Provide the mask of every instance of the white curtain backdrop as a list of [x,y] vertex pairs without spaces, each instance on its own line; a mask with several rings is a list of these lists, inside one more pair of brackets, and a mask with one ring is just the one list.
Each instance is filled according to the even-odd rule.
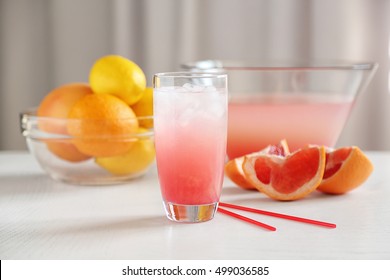
[[49,90],[64,83],[79,81],[88,81],[88,71],[96,58],[111,53],[121,54],[133,60],[143,68],[150,84],[154,72],[178,70],[180,63],[204,59],[275,59],[279,60],[303,59],[375,61],[381,64],[371,84],[360,98],[337,145],[357,145],[366,150],[390,150],[389,38],[390,32],[390,1],[386,0],[191,0],[0,0],[0,150],[25,149],[25,142],[19,131],[18,113],[26,108],[36,106]]

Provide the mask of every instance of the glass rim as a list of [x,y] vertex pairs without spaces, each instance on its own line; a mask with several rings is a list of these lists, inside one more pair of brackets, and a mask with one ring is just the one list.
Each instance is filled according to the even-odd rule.
[[226,78],[227,74],[226,73],[214,72],[192,71],[180,71],[176,72],[172,71],[174,72],[163,72],[157,73],[152,76],[155,78],[163,78],[161,77],[168,78]]
[[198,72],[214,70],[229,71],[242,70],[265,71],[303,71],[326,70],[367,70],[369,71],[374,70],[378,67],[378,63],[370,61],[365,61],[358,62],[347,61],[327,62],[313,61],[312,63],[294,62],[288,61],[284,63],[278,62],[265,62],[262,66],[260,62],[239,61],[221,60],[201,60],[198,61],[181,64],[181,67],[189,71],[194,68]]

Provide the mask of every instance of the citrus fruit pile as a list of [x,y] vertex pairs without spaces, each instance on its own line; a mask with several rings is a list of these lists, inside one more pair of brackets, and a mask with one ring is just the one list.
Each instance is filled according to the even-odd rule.
[[282,140],[278,145],[271,145],[261,151],[230,160],[225,164],[225,173],[228,178],[238,186],[244,189],[253,190],[257,190],[276,200],[295,200],[303,198],[315,190],[330,194],[343,194],[356,188],[366,181],[373,170],[373,165],[367,157],[359,148],[355,146],[332,149],[327,147],[311,145],[302,148],[290,153],[286,140]]
[[[41,102],[37,110],[37,116],[42,117],[38,127],[46,132],[69,136],[45,141],[49,151],[61,159],[69,162],[76,163],[93,158],[95,163],[113,174],[124,175],[140,172],[151,164],[155,157],[154,144],[148,132],[153,126],[153,94],[152,89],[146,86],[145,74],[139,66],[127,58],[117,55],[107,55],[96,60],[89,72],[89,83],[71,83],[59,86],[47,94]],[[51,121],[45,121],[45,117],[49,117]]]

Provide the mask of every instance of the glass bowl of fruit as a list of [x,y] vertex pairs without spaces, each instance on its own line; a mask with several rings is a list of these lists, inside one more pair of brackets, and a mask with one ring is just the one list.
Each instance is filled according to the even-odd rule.
[[97,185],[120,183],[144,175],[154,163],[155,159],[153,124],[153,88],[147,87],[145,74],[137,64],[127,58],[117,55],[107,55],[97,59],[90,69],[89,78],[89,83],[68,83],[53,89],[45,96],[36,109],[28,110],[20,113],[20,123],[22,134],[26,139],[28,148],[42,167],[52,178],[74,184]]
[[36,109],[31,109],[20,113],[20,125],[22,134],[26,139],[28,148],[45,171],[54,179],[74,184],[89,185],[103,185],[121,183],[142,176],[153,166],[155,159],[152,104],[152,88],[146,88],[142,94],[142,98],[130,105],[120,98],[111,94],[97,93],[93,91],[89,84],[79,83],[72,83],[57,87],[47,94]]
[[155,160],[154,139],[153,128],[139,125],[153,121],[153,116],[106,120],[90,119],[43,117],[37,115],[37,109],[25,110],[20,115],[20,124],[22,133],[26,140],[28,148],[45,172],[54,179],[73,184],[90,185],[102,185],[122,183],[145,174],[153,165]]

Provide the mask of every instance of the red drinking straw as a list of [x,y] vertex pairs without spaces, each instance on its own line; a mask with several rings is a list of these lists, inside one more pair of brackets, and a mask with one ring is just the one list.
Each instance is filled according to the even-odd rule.
[[315,220],[298,217],[289,215],[272,212],[242,206],[231,204],[221,202],[220,201],[219,206],[241,210],[254,213],[266,215],[284,219],[291,220],[299,222],[317,225],[326,227],[331,228],[336,228],[336,224],[329,223]]
[[217,211],[219,212],[233,217],[250,223],[258,226],[262,227],[271,231],[276,231],[276,228],[266,224],[260,222],[249,218],[235,213],[224,209],[219,207],[218,207]]

